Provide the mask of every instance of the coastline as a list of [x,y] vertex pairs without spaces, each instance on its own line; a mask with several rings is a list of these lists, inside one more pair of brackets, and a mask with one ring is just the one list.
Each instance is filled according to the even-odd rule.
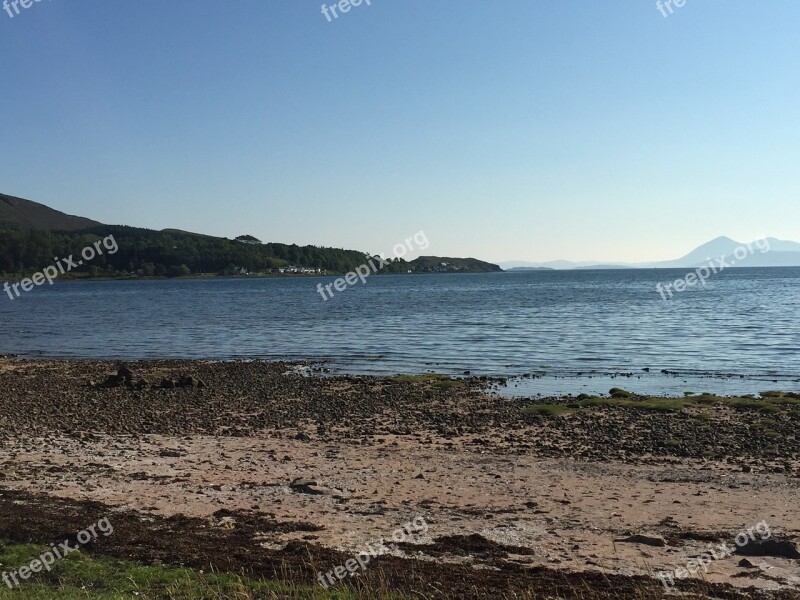
[[[229,527],[274,561],[287,559],[287,549],[301,544],[331,568],[365,544],[381,538],[416,516],[425,517],[430,530],[411,544],[394,544],[368,571],[399,579],[414,571],[421,579],[405,590],[436,582],[456,591],[467,581],[478,598],[536,589],[553,589],[554,581],[591,589],[590,598],[611,597],[605,577],[657,599],[663,587],[651,572],[674,568],[713,539],[723,541],[742,527],[766,520],[778,536],[797,540],[800,524],[793,508],[800,483],[800,458],[795,429],[798,408],[792,397],[770,403],[770,411],[718,402],[660,411],[611,400],[554,415],[530,413],[531,407],[570,403],[567,399],[502,398],[486,392],[486,379],[436,376],[349,376],[303,377],[303,365],[257,361],[158,360],[127,362],[132,377],[115,377],[118,362],[89,360],[25,360],[0,358],[0,412],[2,460],[0,464],[0,507],[9,512],[15,494],[33,494],[42,504],[66,502],[78,508],[94,503],[154,519],[186,519],[187,537],[198,523]],[[768,557],[770,568],[742,569],[738,556],[717,561],[705,576],[680,582],[683,590],[703,598],[702,585],[719,597],[735,597],[728,584],[796,598],[797,563],[786,558]],[[664,547],[617,542],[634,533],[664,538]],[[235,569],[258,570],[255,559],[237,555]],[[297,559],[298,579],[313,584],[304,562]],[[251,519],[276,521],[266,534]],[[115,552],[137,558],[129,547]]]

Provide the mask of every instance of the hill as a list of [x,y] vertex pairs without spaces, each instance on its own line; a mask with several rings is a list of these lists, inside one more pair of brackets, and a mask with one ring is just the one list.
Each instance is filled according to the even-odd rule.
[[491,272],[501,272],[502,270],[498,265],[472,258],[459,258],[426,256],[422,256],[408,263],[410,268],[413,272],[424,273],[445,273],[468,272],[472,273]]
[[75,255],[98,240],[112,236],[119,249],[113,252],[106,252],[74,270],[74,275],[113,277],[127,275],[150,276],[178,276],[196,274],[218,274],[223,275],[278,272],[282,268],[295,267],[309,271],[348,272],[365,263],[365,253],[350,250],[281,244],[246,244],[224,238],[173,231],[157,231],[133,227],[100,225],[76,232],[58,232],[29,229],[10,225],[0,225],[0,273],[17,274],[38,271],[53,263],[53,257]]
[[[75,255],[98,240],[112,236],[118,248],[113,252],[106,252],[70,272],[74,276],[106,277],[129,276],[174,276],[206,274],[226,275],[256,273],[343,273],[353,271],[366,262],[371,255],[361,251],[290,244],[262,243],[253,236],[244,235],[234,240],[173,229],[158,231],[133,227],[104,225],[92,220],[65,214],[38,203],[0,194],[0,274],[6,277],[39,271],[53,263],[53,258]],[[416,272],[423,273],[500,271],[498,266],[474,259],[423,257],[410,262],[400,259],[392,260],[380,271],[384,274]]]
[[0,194],[0,225],[15,225],[38,230],[76,231],[100,225],[97,221],[81,217],[66,214],[39,203],[11,196]]

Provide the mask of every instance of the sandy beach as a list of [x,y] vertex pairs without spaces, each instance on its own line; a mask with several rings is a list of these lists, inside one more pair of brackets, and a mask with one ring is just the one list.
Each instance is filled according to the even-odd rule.
[[[304,366],[262,362],[150,361],[130,363],[117,375],[118,363],[107,361],[26,361],[0,360],[1,422],[0,501],[7,512],[17,493],[40,502],[95,506],[136,521],[182,519],[248,538],[247,549],[283,563],[299,545],[316,560],[294,559],[295,576],[305,582],[395,531],[414,518],[424,518],[428,531],[386,546],[368,571],[396,579],[411,571],[428,583],[445,578],[449,592],[427,591],[426,597],[444,597],[468,580],[476,597],[546,597],[540,590],[585,586],[596,597],[627,597],[598,582],[612,577],[647,597],[661,597],[667,590],[655,575],[677,570],[719,543],[734,548],[738,532],[767,522],[773,540],[800,539],[800,521],[795,510],[800,474],[791,403],[780,413],[708,405],[700,418],[691,408],[663,413],[608,405],[552,416],[529,414],[530,400],[501,398],[485,392],[486,381],[423,377],[312,377]],[[769,597],[800,597],[800,561],[789,556],[744,557],[737,553],[715,559],[688,579],[674,579],[677,589],[702,597],[737,597],[737,590]],[[230,567],[263,574],[262,562],[249,558]],[[109,538],[110,554],[135,557],[130,547]],[[765,447],[757,438],[763,429],[780,433],[779,442]],[[29,514],[32,535],[42,525]],[[186,564],[189,556],[170,557]],[[406,580],[406,590],[420,585]]]

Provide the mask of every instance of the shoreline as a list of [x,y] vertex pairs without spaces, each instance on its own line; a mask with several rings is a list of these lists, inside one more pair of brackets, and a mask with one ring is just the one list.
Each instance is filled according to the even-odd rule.
[[[110,281],[171,281],[188,280],[192,281],[199,280],[244,280],[286,278],[316,278],[339,277],[346,275],[346,272],[335,272],[331,271],[324,273],[264,273],[240,275],[223,275],[212,273],[201,273],[171,277],[167,276],[146,276],[130,275],[108,276],[93,276],[89,275],[83,276],[72,274],[63,274],[58,277],[58,281],[85,282]],[[507,271],[469,271],[435,272],[386,272],[378,271],[371,274],[371,276],[387,276],[432,275],[436,276],[443,275],[479,275],[503,273]],[[4,280],[9,282],[16,281],[31,277],[34,273],[28,274],[10,274],[12,278]]]
[[581,394],[604,395],[612,388],[623,387],[643,396],[678,398],[705,393],[723,396],[755,396],[776,391],[792,392],[800,389],[800,377],[786,373],[741,373],[648,367],[637,370],[613,370],[591,369],[585,370],[544,368],[531,370],[519,369],[514,373],[483,372],[456,368],[394,370],[383,368],[346,368],[352,358],[327,356],[288,356],[280,355],[226,356],[198,358],[193,356],[107,356],[103,357],[14,353],[0,353],[0,360],[71,362],[99,362],[130,363],[154,361],[193,361],[225,364],[254,362],[277,363],[295,366],[308,377],[371,377],[375,378],[443,376],[468,381],[482,382],[487,392],[510,398],[529,398],[538,400],[577,396]]
[[[116,375],[117,361],[0,360],[0,450],[0,507],[7,493],[45,495],[49,502],[94,503],[159,519],[192,519],[243,528],[255,516],[281,523],[309,523],[314,530],[297,531],[282,525],[255,544],[283,558],[294,543],[312,545],[319,552],[353,553],[417,517],[424,517],[431,529],[411,545],[390,544],[385,560],[415,571],[420,563],[436,565],[455,587],[465,571],[481,597],[504,598],[493,573],[498,569],[518,590],[551,586],[554,580],[592,582],[592,597],[607,597],[599,580],[608,576],[662,598],[653,571],[674,569],[712,540],[721,542],[745,527],[766,520],[781,539],[800,540],[800,520],[793,509],[800,486],[800,449],[795,428],[800,409],[792,396],[763,400],[772,408],[730,404],[723,399],[652,411],[646,399],[612,398],[552,415],[543,410],[559,400],[567,409],[571,399],[529,400],[487,394],[484,381],[430,376],[370,377],[337,376],[303,377],[296,364],[259,361],[138,361],[128,363],[130,377]],[[709,584],[717,597],[733,597],[728,585],[800,597],[800,562],[778,557],[753,560],[755,569],[739,568],[739,555],[715,562],[703,584],[695,577],[681,583],[689,592]],[[663,547],[617,542],[635,533],[665,539]],[[240,556],[236,569],[255,568]],[[426,570],[429,583],[438,576]]]

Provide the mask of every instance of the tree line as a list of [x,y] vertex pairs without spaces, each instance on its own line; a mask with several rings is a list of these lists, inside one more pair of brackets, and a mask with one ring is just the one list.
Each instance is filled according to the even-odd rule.
[[[269,272],[291,266],[314,269],[335,273],[349,272],[364,264],[367,254],[359,251],[330,248],[269,243],[262,244],[250,236],[242,236],[241,241],[176,231],[157,231],[125,226],[102,226],[75,232],[34,230],[12,225],[0,225],[0,274],[5,279],[42,270],[57,258],[79,255],[82,249],[112,234],[119,248],[115,254],[104,253],[76,269],[77,276],[118,276],[134,274],[142,276],[164,276],[169,277],[194,274],[231,274],[242,269],[252,272]],[[401,260],[386,266],[385,272],[402,272],[406,263]]]

